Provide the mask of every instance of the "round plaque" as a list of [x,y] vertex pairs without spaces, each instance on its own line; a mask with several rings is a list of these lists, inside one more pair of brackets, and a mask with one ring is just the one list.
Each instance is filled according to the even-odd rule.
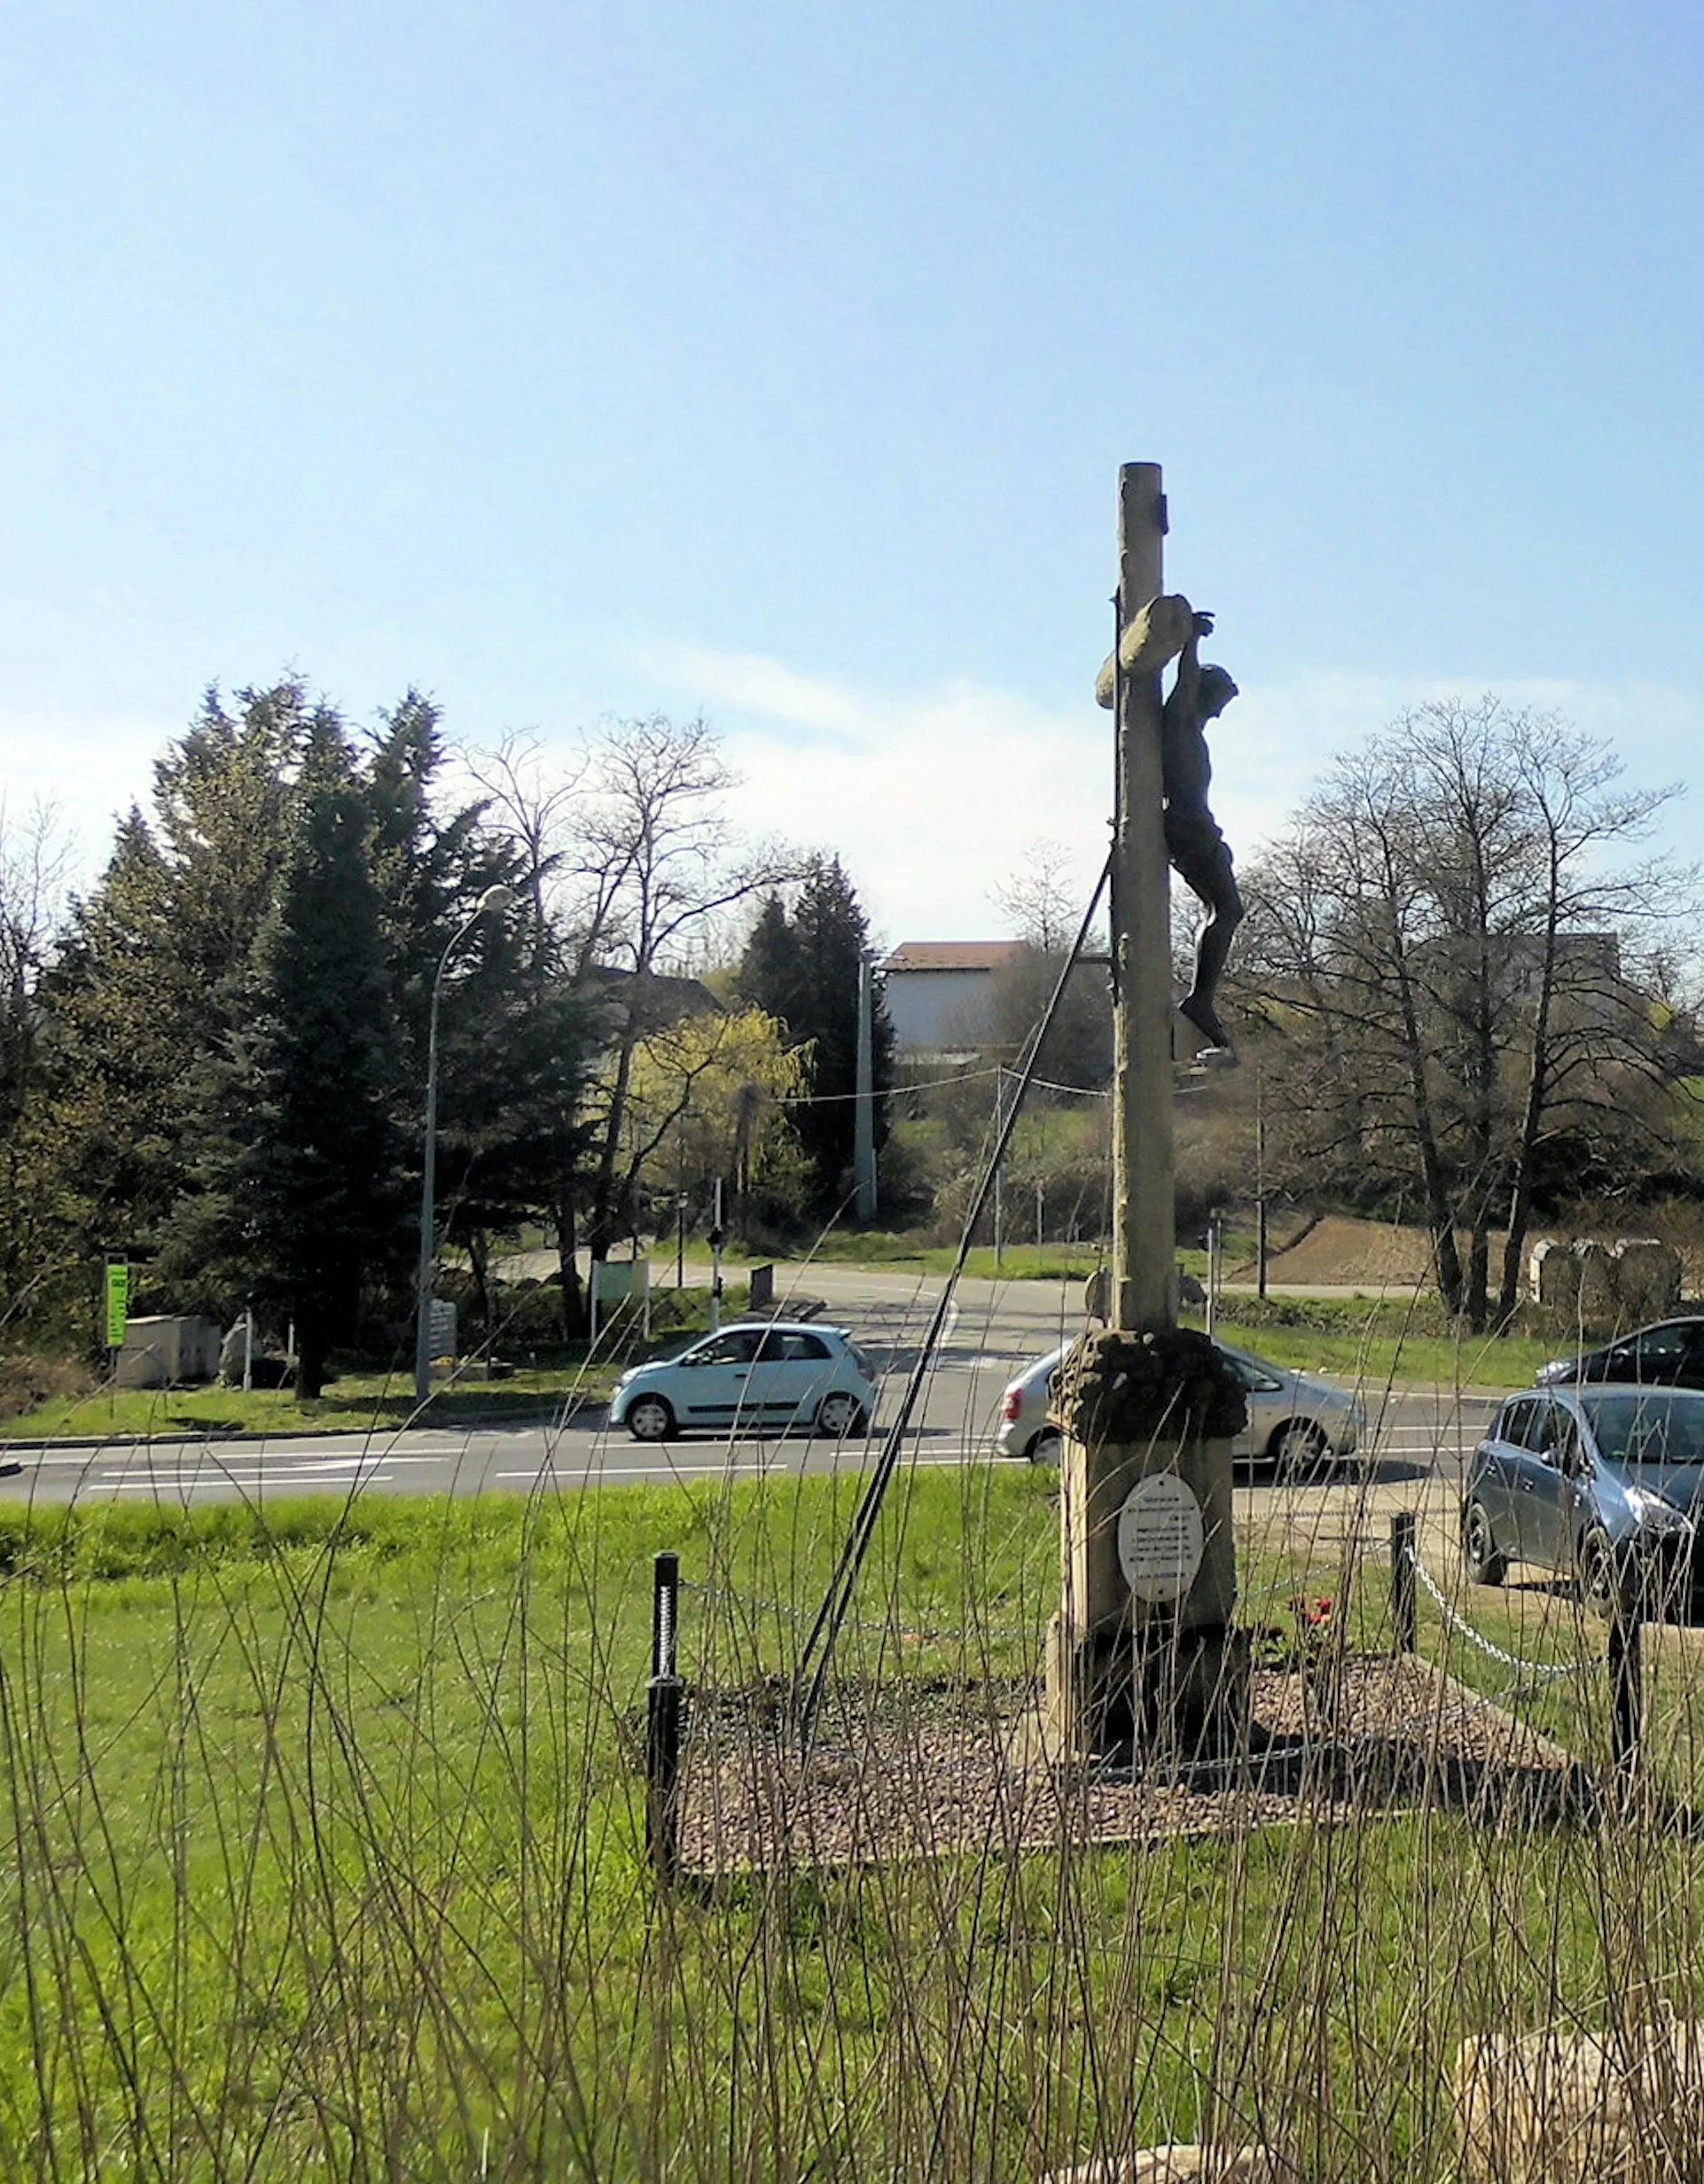
[[1117,1521],[1117,1547],[1121,1566],[1135,1598],[1149,1603],[1173,1603],[1184,1597],[1194,1580],[1204,1556],[1205,1533],[1200,1504],[1188,1485],[1173,1472],[1153,1474],[1137,1481],[1124,1502]]

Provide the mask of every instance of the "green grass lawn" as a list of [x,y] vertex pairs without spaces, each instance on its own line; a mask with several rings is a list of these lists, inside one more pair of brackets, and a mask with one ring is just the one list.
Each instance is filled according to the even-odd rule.
[[[1367,1299],[1365,1323],[1354,1325],[1355,1305],[1345,1299],[1341,1324],[1288,1326],[1268,1322],[1247,1325],[1239,1313],[1239,1299],[1232,1298],[1219,1315],[1216,1330],[1225,1341],[1282,1365],[1358,1380],[1369,1391],[1404,1383],[1511,1388],[1529,1384],[1539,1366],[1559,1354],[1554,1338],[1485,1338],[1390,1330],[1387,1317],[1374,1300]],[[1189,1315],[1191,1324],[1201,1324],[1200,1313]]]
[[[1141,1849],[977,1855],[659,1896],[645,1868],[639,1761],[653,1551],[677,1548],[685,1578],[682,1665],[691,1679],[726,1684],[786,1673],[848,1521],[857,1481],[847,1477],[464,1502],[371,1497],[243,1509],[0,1511],[0,2165],[7,2175],[300,2178],[1030,2178],[1096,2147],[1226,2133],[1281,2136],[1319,2178],[1442,2180],[1454,2173],[1445,2086],[1460,2033],[1693,2001],[1700,1848],[1638,1814],[1613,1825],[1480,1824],[1443,1806]],[[990,1466],[903,1481],[878,1529],[848,1656],[925,1689],[1035,1664],[1057,1586],[1056,1517],[1047,1475]],[[1536,1594],[1482,1594],[1473,1619],[1529,1653],[1565,1658],[1578,1624],[1535,1615]],[[1325,1540],[1314,1554],[1247,1561],[1250,1595],[1342,1587]],[[1670,1774],[1690,1768],[1694,1683],[1677,1641],[1660,1703]],[[1548,1696],[1552,1724],[1592,1735],[1602,1679]],[[1348,1602],[1358,1643],[1385,1635],[1383,1584],[1370,1566]],[[1451,1663],[1492,1689],[1507,1673],[1483,1655]],[[897,1647],[879,1632],[953,1633]],[[1428,1602],[1422,1643],[1442,1642]]]
[[290,1390],[244,1390],[220,1386],[161,1389],[100,1389],[80,1398],[56,1399],[30,1412],[0,1420],[0,1440],[229,1431],[277,1433],[307,1430],[389,1431],[411,1423],[455,1427],[504,1416],[549,1416],[578,1400],[606,1398],[621,1367],[616,1361],[596,1361],[551,1370],[520,1371],[489,1384],[476,1377],[435,1386],[429,1405],[417,1416],[410,1375],[348,1375],[334,1379],[317,1400],[302,1401]]

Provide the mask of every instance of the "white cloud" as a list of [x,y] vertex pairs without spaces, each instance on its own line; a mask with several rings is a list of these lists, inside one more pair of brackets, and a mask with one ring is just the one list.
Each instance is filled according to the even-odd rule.
[[1028,845],[1045,836],[1074,846],[1087,886],[1105,850],[1111,792],[1106,718],[1090,699],[1074,714],[1051,711],[1019,696],[961,680],[921,695],[881,696],[816,678],[754,656],[679,651],[649,659],[652,672],[706,708],[722,732],[730,760],[744,777],[737,808],[741,827],[840,853],[879,936],[886,940],[986,937],[1003,929],[989,891],[1007,879]]
[[[1112,795],[1111,722],[1087,690],[1080,707],[1053,711],[1018,694],[960,679],[926,693],[879,694],[808,675],[762,656],[671,647],[647,655],[648,672],[712,715],[745,782],[738,804],[742,826],[840,852],[878,932],[884,940],[989,938],[1004,928],[991,895],[1040,838],[1071,846],[1086,893],[1106,844]],[[1246,855],[1279,827],[1333,755],[1427,700],[1482,695],[1481,683],[1325,675],[1248,690],[1213,730],[1215,809],[1234,849]],[[1505,704],[1557,712],[1623,751],[1630,782],[1653,786],[1672,778],[1699,743],[1704,702],[1658,685],[1581,684],[1533,678],[1497,685]]]
[[87,885],[105,866],[117,820],[135,803],[149,808],[155,762],[181,729],[181,724],[135,717],[41,710],[0,714],[0,771],[4,777],[4,809],[16,816],[38,802],[53,809],[65,833],[73,840],[76,885]]
[[[1070,846],[1085,893],[1106,846],[1112,793],[1110,722],[1085,685],[1082,704],[1052,709],[1020,694],[961,678],[922,692],[882,692],[812,675],[761,655],[666,645],[634,663],[655,686],[711,714],[744,781],[731,817],[749,835],[775,834],[841,854],[881,940],[989,938],[1004,925],[991,896],[1043,838]],[[1234,848],[1244,857],[1278,826],[1332,758],[1411,707],[1442,696],[1481,696],[1483,682],[1321,675],[1249,686],[1214,730],[1215,808]],[[19,815],[38,799],[55,806],[77,846],[77,884],[91,882],[106,861],[116,817],[134,801],[149,804],[154,763],[182,729],[176,720],[36,709],[0,715],[0,772],[6,807]],[[1704,741],[1704,698],[1653,682],[1575,682],[1528,677],[1495,685],[1505,703],[1557,712],[1622,753],[1630,784],[1654,787],[1686,775]],[[1660,846],[1690,857],[1694,823],[1684,803],[1671,808]]]

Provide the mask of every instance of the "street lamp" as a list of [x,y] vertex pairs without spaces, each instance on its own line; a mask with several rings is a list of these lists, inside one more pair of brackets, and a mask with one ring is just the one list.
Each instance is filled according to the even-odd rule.
[[515,899],[515,891],[505,884],[489,886],[441,954],[430,994],[418,1279],[415,1359],[415,1402],[419,1407],[430,1400],[431,1348],[431,1306],[435,1260],[434,1204],[439,1008],[443,980],[451,958],[481,915],[505,909]]

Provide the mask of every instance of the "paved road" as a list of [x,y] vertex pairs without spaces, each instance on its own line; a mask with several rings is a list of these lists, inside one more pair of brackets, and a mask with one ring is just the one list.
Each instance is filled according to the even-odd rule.
[[[19,1452],[23,1471],[0,1482],[0,1495],[61,1503],[74,1500],[181,1502],[365,1489],[395,1493],[572,1491],[596,1485],[804,1473],[863,1466],[875,1445],[791,1439],[684,1440],[657,1449],[608,1432],[598,1412],[567,1423],[304,1439]],[[908,1439],[908,1462],[951,1466],[987,1457],[1004,1384],[1021,1366],[1082,1326],[1079,1283],[963,1282]],[[797,1292],[821,1298],[885,1365],[878,1426],[895,1414],[941,1291],[941,1277],[828,1268],[808,1270]],[[1461,1457],[1478,1438],[1489,1400],[1441,1392],[1370,1391],[1371,1476],[1385,1484],[1458,1471]]]

